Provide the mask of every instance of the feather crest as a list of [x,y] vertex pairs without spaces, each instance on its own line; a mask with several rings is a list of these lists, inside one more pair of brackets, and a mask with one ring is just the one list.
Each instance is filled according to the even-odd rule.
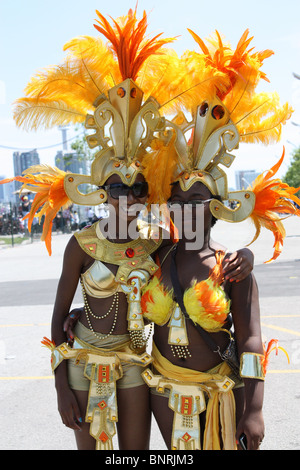
[[202,50],[202,54],[199,54],[206,67],[211,69],[210,73],[214,75],[222,73],[221,86],[216,86],[215,91],[217,95],[224,103],[230,113],[231,120],[236,124],[240,134],[241,142],[269,144],[280,140],[282,127],[291,116],[293,109],[288,104],[280,105],[277,93],[255,93],[256,88],[260,80],[269,81],[261,68],[265,60],[274,53],[270,50],[255,52],[249,46],[253,38],[249,36],[248,28],[242,35],[234,51],[229,44],[224,43],[217,30],[215,36],[207,40],[208,47],[197,34],[189,30],[195,40]]
[[30,232],[34,217],[38,217],[40,223],[43,216],[45,216],[41,240],[44,241],[49,255],[51,255],[51,237],[53,220],[58,212],[61,208],[66,208],[72,204],[64,190],[64,180],[66,173],[57,168],[46,165],[37,165],[29,168],[24,172],[24,176],[19,176],[6,180],[0,181],[0,185],[10,181],[18,181],[22,183],[21,191],[27,189],[36,194],[33,201],[29,214],[23,218],[28,220],[28,228]]
[[52,351],[56,348],[55,342],[46,337],[43,337],[43,341],[42,339],[41,344],[45,347],[46,347]]
[[155,204],[164,204],[169,199],[171,192],[171,184],[173,180],[173,174],[177,164],[178,164],[178,158],[174,143],[176,137],[175,132],[168,143],[164,143],[159,140],[152,140],[152,151],[145,155],[143,162],[144,169],[143,173],[145,178],[148,183],[149,190],[148,205]]
[[[250,53],[254,49],[247,49],[253,38],[248,38],[249,30],[247,29],[242,35],[234,51],[229,45],[224,44],[222,39],[218,31],[215,32],[215,36],[208,39],[210,47],[207,47],[202,39],[194,32],[189,30],[194,39],[201,48],[206,65],[210,67],[217,72],[221,72],[228,76],[229,81],[226,89],[222,93],[220,90],[216,93],[222,101],[228,93],[241,81],[248,82],[247,88],[250,93],[255,87],[260,79],[267,79],[266,75],[259,70],[266,58],[273,54],[273,51],[265,51],[258,53]],[[251,74],[251,80],[247,79]]]
[[256,232],[252,240],[249,245],[255,241],[258,237],[262,227],[263,227],[273,232],[274,238],[274,249],[273,256],[265,263],[268,263],[276,259],[281,253],[285,236],[285,230],[281,220],[282,216],[295,215],[300,216],[300,211],[293,202],[300,205],[300,199],[295,195],[300,188],[294,188],[284,183],[279,179],[270,179],[276,174],[282,163],[285,155],[284,149],[282,155],[279,160],[271,169],[257,177],[249,189],[254,192],[256,199],[254,209],[250,217],[255,226]]
[[126,17],[122,17],[116,20],[112,19],[113,27],[100,12],[96,10],[98,18],[98,25],[94,25],[97,30],[106,37],[111,44],[112,49],[116,55],[119,65],[121,75],[123,80],[130,78],[136,80],[138,73],[146,59],[150,56],[157,53],[159,49],[166,44],[174,41],[174,38],[159,39],[162,33],[150,39],[145,38],[147,27],[147,13],[144,11],[142,19],[138,21],[136,15],[136,9],[134,12],[130,9]]

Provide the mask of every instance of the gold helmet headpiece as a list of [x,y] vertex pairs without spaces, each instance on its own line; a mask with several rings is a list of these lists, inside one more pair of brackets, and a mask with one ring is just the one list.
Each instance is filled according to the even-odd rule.
[[[185,52],[181,59],[189,84],[190,94],[194,92],[195,98],[183,97],[181,110],[172,121],[166,121],[166,129],[175,135],[169,149],[170,153],[175,150],[177,163],[173,163],[172,172],[169,176],[171,183],[178,182],[183,190],[188,190],[195,182],[199,181],[206,185],[213,195],[221,196],[222,202],[215,200],[211,202],[210,209],[215,217],[233,222],[238,222],[245,219],[252,213],[255,203],[255,197],[252,191],[229,191],[227,181],[226,169],[231,166],[235,158],[232,152],[239,147],[239,142],[261,142],[266,144],[279,140],[282,126],[293,112],[288,104],[281,106],[277,93],[256,93],[255,89],[260,80],[268,78],[260,69],[264,59],[273,54],[271,50],[255,53],[247,48],[252,38],[248,38],[248,29],[242,36],[235,50],[228,45],[224,45],[218,31],[215,39],[210,39],[210,50],[194,32],[190,31],[202,50],[202,54],[192,51]],[[217,77],[218,81],[211,81],[209,94],[205,89],[205,94],[198,88],[193,90],[193,83],[199,81],[199,76],[205,81],[210,77]],[[154,195],[158,199],[167,199],[170,195],[170,187],[166,184],[164,195]],[[159,155],[156,162],[165,165]],[[229,208],[232,202],[236,203],[236,209]],[[192,116],[189,121],[187,115]]]
[[[78,37],[68,42],[64,47],[68,54],[64,62],[59,66],[46,69],[32,78],[25,90],[26,97],[17,100],[14,115],[17,125],[27,129],[48,128],[69,123],[85,122],[85,127],[92,133],[86,137],[90,149],[100,148],[92,162],[90,175],[67,174],[65,178],[65,191],[72,202],[84,205],[97,205],[105,201],[107,197],[106,190],[99,188],[87,194],[80,192],[78,187],[84,183],[99,187],[113,174],[118,174],[125,184],[132,185],[138,173],[142,173],[142,160],[154,137],[154,132],[163,130],[164,120],[160,115],[158,102],[150,96],[152,90],[161,99],[165,100],[166,85],[162,79],[162,67],[168,65],[171,59],[176,62],[176,54],[167,51],[163,46],[173,41],[174,38],[162,39],[159,34],[152,38],[145,38],[147,27],[147,16],[145,11],[141,20],[137,20],[136,11],[130,10],[127,15],[114,20],[112,27],[102,14],[97,11],[98,19],[95,28],[109,40],[106,45],[100,39],[88,36]],[[163,65],[157,66],[156,54]],[[138,84],[143,83],[143,91]]]
[[[203,52],[186,51],[181,58],[181,68],[185,70],[188,93],[181,96],[181,108],[171,122],[166,119],[165,135],[169,133],[169,143],[154,154],[152,164],[156,169],[152,179],[148,168],[145,175],[150,189],[150,199],[154,202],[166,202],[171,195],[171,185],[177,182],[183,191],[187,191],[197,182],[203,183],[213,195],[221,197],[210,202],[210,211],[216,218],[231,222],[239,222],[250,217],[254,223],[256,231],[253,241],[258,237],[262,226],[272,231],[275,238],[273,259],[279,256],[285,233],[280,214],[300,214],[292,202],[300,202],[295,194],[300,188],[292,188],[278,179],[271,179],[278,170],[283,160],[284,152],[278,163],[264,175],[260,175],[248,190],[232,191],[228,189],[226,170],[231,166],[235,158],[232,152],[238,148],[239,142],[268,144],[279,141],[283,125],[290,117],[293,111],[289,104],[280,105],[278,93],[256,93],[256,87],[261,79],[269,81],[261,69],[264,60],[274,53],[270,50],[255,52],[248,47],[252,39],[248,37],[248,29],[244,32],[235,50],[223,42],[217,30],[215,38],[209,39],[209,47],[193,32],[189,30]],[[164,174],[165,182],[161,190],[157,185],[157,174]],[[204,90],[193,85],[200,81],[207,85]]]
[[[99,11],[95,28],[108,39],[107,45],[98,37],[83,36],[72,39],[64,46],[67,56],[63,63],[58,66],[46,68],[34,76],[25,89],[25,97],[17,100],[15,104],[14,117],[17,125],[27,130],[34,130],[69,124],[84,123],[91,134],[87,136],[88,145],[93,149],[100,147],[91,165],[91,174],[85,175],[67,173],[47,165],[39,165],[28,169],[20,176],[5,181],[17,180],[23,183],[23,189],[27,188],[37,193],[29,217],[29,230],[34,216],[45,217],[42,238],[46,243],[47,249],[51,254],[51,231],[52,221],[59,209],[74,203],[90,206],[105,202],[108,194],[101,187],[112,174],[118,174],[122,181],[128,185],[132,185],[137,175],[144,171],[143,160],[152,141],[156,139],[155,133],[163,131],[164,118],[160,117],[158,100],[169,108],[169,95],[176,92],[174,83],[179,71],[179,60],[175,52],[163,47],[176,38],[161,39],[161,33],[151,38],[146,38],[147,24],[147,16],[144,12],[141,20],[137,20],[136,10],[129,10],[127,15],[112,21],[112,26]],[[98,188],[85,195],[78,189],[81,184],[89,184]]]

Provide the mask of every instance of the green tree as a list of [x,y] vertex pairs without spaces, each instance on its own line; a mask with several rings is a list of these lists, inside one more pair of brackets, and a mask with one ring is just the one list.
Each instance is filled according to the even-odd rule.
[[84,124],[82,124],[75,127],[76,132],[81,131],[82,135],[77,138],[71,145],[72,150],[74,150],[78,156],[79,160],[84,159],[85,158],[88,168],[94,157],[97,150],[92,151],[89,147],[86,140],[86,132]]
[[[295,188],[300,187],[300,147],[293,152],[293,156],[289,167],[283,179],[284,182]],[[300,197],[300,189],[297,193],[297,196]]]

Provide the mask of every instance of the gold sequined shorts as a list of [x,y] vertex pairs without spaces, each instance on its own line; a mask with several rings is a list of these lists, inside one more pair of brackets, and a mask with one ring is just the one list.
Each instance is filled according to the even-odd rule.
[[[82,323],[78,322],[74,329],[74,333],[76,337],[94,347],[117,351],[122,348],[125,344],[129,342],[129,335],[111,335],[106,338],[103,334],[103,339],[95,337],[89,329],[85,327]],[[122,365],[123,375],[117,382],[117,389],[124,389],[136,387],[142,385],[146,385],[141,375],[144,370],[144,367],[137,365],[120,362]],[[88,391],[90,386],[90,381],[84,375],[85,361],[80,361],[79,365],[75,365],[75,359],[68,359],[68,380],[71,389],[82,391]],[[102,335],[97,333],[98,337]]]

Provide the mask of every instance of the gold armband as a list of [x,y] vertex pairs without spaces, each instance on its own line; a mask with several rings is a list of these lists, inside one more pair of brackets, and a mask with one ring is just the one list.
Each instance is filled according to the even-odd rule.
[[263,367],[264,355],[262,354],[247,352],[243,352],[240,358],[240,376],[243,378],[253,378],[261,380],[265,380],[265,375]]
[[49,339],[45,337],[44,337],[42,342],[41,343],[51,351],[51,363],[52,373],[57,368],[64,359],[69,359],[77,355],[78,351],[74,349],[71,348],[67,343],[63,343],[60,345],[56,347],[55,343]]

